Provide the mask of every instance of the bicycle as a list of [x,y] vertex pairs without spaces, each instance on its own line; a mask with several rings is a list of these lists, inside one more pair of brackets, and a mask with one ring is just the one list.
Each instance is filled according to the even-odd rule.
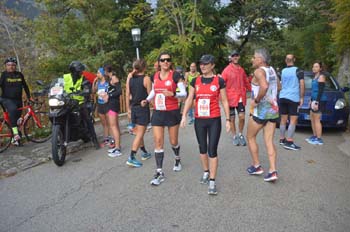
[[[20,117],[17,123],[18,124],[19,132],[23,131],[25,136],[27,140],[37,143],[42,143],[47,141],[51,138],[52,134],[52,125],[49,119],[49,112],[33,109],[34,105],[41,105],[44,103],[36,100],[24,106],[17,109],[22,111],[24,110],[28,111]],[[9,114],[6,110],[2,103],[3,99],[0,98],[0,104],[3,110],[3,118],[0,118],[0,153],[6,150],[10,145],[14,136],[11,125]],[[40,109],[41,107],[36,108]]]

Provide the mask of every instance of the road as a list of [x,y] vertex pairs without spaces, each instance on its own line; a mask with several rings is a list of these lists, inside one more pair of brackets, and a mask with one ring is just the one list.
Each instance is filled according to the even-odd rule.
[[[350,178],[349,165],[350,155],[349,134],[335,131],[325,132],[323,146],[311,146],[303,140],[310,135],[310,130],[297,130],[295,140],[303,149],[298,152],[285,150],[277,144],[279,180],[273,184],[264,182],[263,177],[249,176],[245,170],[250,163],[250,156],[247,147],[234,147],[229,136],[223,130],[219,148],[219,166],[217,182],[219,192],[217,196],[208,196],[207,187],[198,183],[202,174],[193,125],[180,130],[180,139],[183,171],[178,173],[172,172],[173,160],[170,146],[167,140],[165,147],[165,168],[166,181],[156,188],[149,184],[155,169],[154,158],[144,161],[144,166],[138,169],[128,168],[125,164],[133,136],[125,134],[122,138],[122,148],[123,156],[116,158],[109,158],[105,149],[96,150],[91,149],[72,154],[63,167],[56,167],[52,161],[24,171],[12,177],[0,179],[0,231],[36,231],[73,231],[207,231],[326,231],[338,232],[350,231]],[[258,137],[263,168],[268,169],[268,162],[261,133]],[[145,139],[148,150],[152,148],[152,132],[148,132]],[[276,145],[278,140],[278,129],[275,137]]]

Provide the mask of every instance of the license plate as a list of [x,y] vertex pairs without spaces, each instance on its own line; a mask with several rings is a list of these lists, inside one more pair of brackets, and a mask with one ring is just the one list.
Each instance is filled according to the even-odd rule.
[[51,88],[50,91],[50,95],[59,95],[63,93],[63,87],[59,86],[55,86]]

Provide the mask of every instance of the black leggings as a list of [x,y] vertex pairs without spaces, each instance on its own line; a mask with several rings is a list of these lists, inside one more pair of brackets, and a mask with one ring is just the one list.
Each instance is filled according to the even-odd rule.
[[[196,117],[194,127],[195,125],[195,129],[197,140],[199,144],[199,149],[201,154],[205,154],[208,153],[209,158],[213,158],[217,157],[217,150],[221,132],[221,117],[217,117],[219,118],[215,118],[203,119],[197,118]],[[207,140],[208,137],[209,143]]]
[[2,103],[6,110],[9,114],[11,125],[11,127],[17,127],[17,121],[20,117],[22,112],[21,110],[18,110],[18,108],[22,107],[22,100],[13,100],[15,99],[2,98]]

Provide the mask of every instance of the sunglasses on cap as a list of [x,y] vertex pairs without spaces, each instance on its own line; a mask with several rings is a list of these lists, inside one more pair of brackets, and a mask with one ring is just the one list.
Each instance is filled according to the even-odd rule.
[[164,61],[168,62],[171,62],[171,58],[166,58],[162,59],[162,58],[158,60],[161,62],[166,62]]

